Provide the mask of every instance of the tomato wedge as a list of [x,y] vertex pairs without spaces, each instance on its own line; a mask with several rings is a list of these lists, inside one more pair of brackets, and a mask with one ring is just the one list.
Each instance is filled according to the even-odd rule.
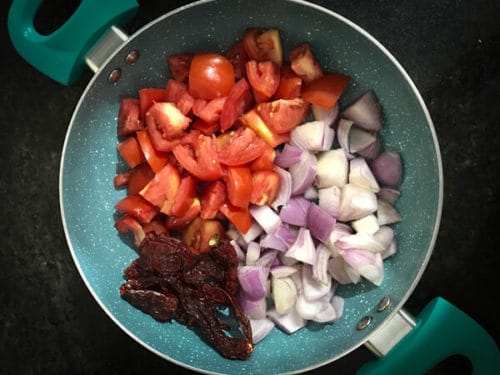
[[209,124],[218,123],[222,112],[226,97],[222,97],[209,100],[199,99],[194,99],[193,109],[193,113],[201,119]]
[[200,200],[196,197],[195,197],[186,211],[180,216],[167,216],[165,224],[168,229],[175,230],[184,230],[189,224],[191,222],[199,215],[200,211]]
[[247,28],[244,33],[243,38],[243,47],[249,58],[260,62],[269,60],[278,65],[282,65],[283,58],[281,42],[279,30],[274,28],[266,30],[263,30],[255,28]]
[[252,177],[249,167],[227,167],[224,179],[226,185],[227,197],[232,205],[242,208],[248,207],[252,193]]
[[168,154],[164,152],[158,150],[154,147],[149,134],[148,130],[141,130],[136,132],[136,136],[142,152],[144,155],[147,162],[155,173],[160,171],[165,165],[168,161]]
[[286,64],[281,66],[280,73],[280,79],[278,87],[276,91],[273,96],[274,99],[294,99],[300,97],[303,82],[301,77],[296,74],[291,68],[290,64]]
[[172,206],[175,200],[180,183],[180,174],[176,167],[170,163],[167,163],[160,172],[156,173],[154,177],[140,192],[141,196],[154,205],[160,208],[163,213],[169,214]]
[[155,174],[151,168],[148,163],[142,163],[129,171],[129,174],[127,184],[127,194],[129,195],[138,194],[153,178]]
[[188,140],[184,143],[176,145],[173,149],[173,153],[180,165],[200,180],[205,181],[217,180],[222,177],[222,169],[219,163],[216,149],[215,142],[210,136],[191,134],[192,140]]
[[241,116],[240,119],[242,122],[253,130],[266,142],[272,147],[274,148],[283,143],[287,142],[290,138],[288,133],[279,134],[273,131],[262,119],[254,108]]
[[194,219],[184,231],[183,234],[182,239],[185,244],[190,247],[193,252],[202,253],[210,251],[213,247],[217,245],[218,241],[225,236],[224,229],[218,220],[204,220],[198,216]]
[[178,81],[174,79],[169,79],[166,86],[165,101],[174,103],[177,107],[184,115],[188,115],[192,108],[194,102],[194,98],[188,93],[188,89],[187,84]]
[[245,76],[245,64],[248,58],[243,45],[243,41],[239,40],[232,45],[223,55],[230,61],[233,66],[235,77],[235,79],[239,80]]
[[266,101],[273,96],[279,85],[280,73],[280,69],[278,65],[270,61],[258,62],[255,60],[251,60],[245,63],[247,78],[254,93],[255,99],[258,103]]
[[145,233],[141,224],[130,215],[124,215],[116,220],[114,225],[118,232],[121,233],[132,232],[134,237],[134,242],[135,246],[139,246],[142,241],[145,237]]
[[230,166],[241,166],[254,160],[262,154],[266,146],[265,141],[256,134],[251,128],[243,126],[230,133],[230,137],[229,138],[222,147],[219,152],[218,159],[221,163]]
[[216,217],[220,207],[226,200],[226,189],[225,185],[222,181],[218,180],[209,183],[201,187],[200,192],[201,213],[200,214],[201,218],[206,219],[212,219]]
[[260,103],[256,108],[257,112],[268,127],[278,134],[286,133],[291,131],[305,120],[309,111],[309,103],[303,99],[299,98],[290,100],[280,99],[270,102]]
[[137,220],[142,223],[146,223],[152,220],[156,216],[159,211],[157,207],[153,205],[142,197],[139,195],[135,194],[133,195],[129,195],[122,199],[115,205],[115,209],[119,212],[129,215],[133,217]]
[[228,200],[220,208],[220,212],[242,233],[246,234],[252,225],[252,218],[249,211],[249,207],[243,208],[232,205]]
[[134,98],[125,98],[120,102],[120,106],[118,114],[117,136],[128,136],[133,134],[137,131],[144,128],[144,123],[141,119],[141,115],[140,104],[139,100]]
[[183,53],[185,54],[170,55],[168,58],[168,65],[171,75],[176,81],[181,82],[187,82],[188,80],[190,65],[193,58],[193,53]]
[[183,177],[182,176],[179,186],[174,202],[171,208],[171,215],[178,216],[183,216],[190,207],[193,201],[196,196],[196,181],[191,175],[187,175]]
[[337,102],[343,92],[346,88],[350,78],[346,75],[330,73],[332,74],[326,74],[307,84],[302,91],[302,98],[310,103],[326,109],[332,108]]
[[289,56],[291,63],[291,69],[307,83],[312,81],[322,76],[323,72],[318,61],[312,51],[310,44],[306,42],[298,45],[289,52]]
[[265,146],[263,150],[261,155],[249,164],[250,169],[251,171],[268,170],[272,170],[274,167],[274,162],[276,154],[275,149],[265,142]]
[[144,156],[142,152],[139,144],[135,136],[129,136],[124,140],[117,145],[118,151],[122,157],[126,162],[131,169],[138,165],[144,160]]
[[251,91],[250,86],[245,78],[241,78],[232,88],[225,102],[220,115],[220,130],[223,132],[230,128],[235,122],[239,116],[251,108],[253,101],[253,97]]
[[257,205],[270,205],[276,198],[278,194],[280,186],[280,178],[279,174],[271,170],[263,170],[252,173],[252,186],[251,203]]
[[146,115],[147,128],[151,136],[153,143],[158,150],[163,151],[170,151],[172,147],[172,140],[178,138],[184,134],[184,130],[189,126],[191,120],[180,111],[174,103],[166,102],[157,102],[152,105]]
[[194,55],[190,65],[189,74],[189,92],[194,98],[207,100],[227,96],[234,85],[235,78],[233,66],[227,58],[219,54],[213,53],[202,53]]
[[139,90],[139,94],[140,110],[141,119],[145,121],[147,112],[150,108],[155,102],[166,102],[166,90],[159,88],[144,88]]

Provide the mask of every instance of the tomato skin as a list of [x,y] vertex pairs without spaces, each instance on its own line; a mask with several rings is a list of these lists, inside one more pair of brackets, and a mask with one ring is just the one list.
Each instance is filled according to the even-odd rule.
[[129,171],[127,186],[127,194],[129,195],[138,194],[153,178],[155,174],[151,168],[148,163],[141,163],[141,164],[130,170]]
[[302,78],[305,83],[308,83],[322,76],[323,72],[318,61],[312,51],[310,44],[306,42],[298,45],[292,49],[289,53],[289,57],[291,62],[291,68],[298,76]]
[[331,109],[337,102],[343,92],[346,88],[350,79],[348,76],[340,74],[330,73],[332,74],[326,74],[307,84],[302,91],[302,98],[310,103],[326,109]]
[[168,229],[175,230],[184,230],[189,224],[191,222],[199,215],[201,208],[200,201],[196,196],[191,202],[190,206],[187,209],[181,216],[167,216],[165,225]]
[[137,220],[142,223],[146,223],[151,221],[159,212],[158,207],[156,207],[139,195],[129,195],[122,199],[115,205],[115,209],[119,212],[129,215],[133,217]]
[[251,203],[257,205],[270,205],[276,198],[278,194],[280,186],[280,178],[279,174],[271,170],[263,170],[252,173],[252,188]]
[[166,102],[166,90],[159,88],[144,88],[139,90],[140,114],[142,120],[145,121],[147,112],[155,102]]
[[131,169],[138,165],[145,160],[144,156],[142,152],[139,144],[135,136],[129,136],[124,140],[117,145],[118,151],[122,157],[126,162]]
[[211,53],[195,54],[190,65],[188,83],[189,81],[189,92],[194,98],[207,100],[227,96],[234,85],[235,78],[233,66],[227,58],[219,54]]
[[273,99],[294,99],[300,97],[303,82],[301,77],[300,77],[292,70],[290,65],[286,64],[281,67],[280,72],[280,81],[277,89],[273,96]]
[[168,154],[164,152],[159,151],[154,147],[149,134],[148,130],[141,130],[136,132],[136,135],[138,142],[147,162],[155,173],[160,171],[165,165],[168,161]]
[[216,149],[215,142],[211,137],[200,134],[198,135],[191,134],[189,144],[187,140],[185,143],[176,145],[173,149],[173,153],[180,165],[192,174],[199,180],[206,181],[216,180],[222,177],[222,169],[219,163]]
[[229,93],[227,99],[226,99],[220,115],[220,130],[223,132],[230,128],[236,121],[239,116],[251,108],[253,104],[253,98],[250,86],[245,78],[242,78],[235,84]]
[[220,212],[242,233],[247,233],[252,225],[252,218],[249,211],[249,207],[243,208],[232,205],[228,200],[220,208]]
[[196,196],[196,181],[191,175],[187,175],[183,177],[182,176],[179,186],[174,202],[171,208],[171,215],[178,216],[184,215],[191,205],[193,201]]
[[153,104],[146,114],[147,129],[151,137],[152,142],[157,150],[166,152],[170,151],[175,143],[174,140],[182,136],[189,125],[191,120],[180,111],[173,103],[167,102],[158,102]]
[[172,78],[179,82],[187,82],[188,80],[189,73],[191,62],[193,58],[193,53],[183,53],[185,54],[170,55],[167,60],[170,73],[171,73]]
[[209,124],[218,123],[220,118],[223,107],[227,97],[221,97],[209,100],[199,99],[194,99],[193,109],[193,113],[200,118]]
[[279,85],[280,73],[280,69],[278,65],[270,61],[257,62],[256,60],[250,60],[245,64],[247,77],[249,83],[252,88],[256,102],[258,103],[266,101],[273,96]]
[[228,199],[232,205],[242,208],[248,207],[252,193],[252,177],[249,167],[227,167],[226,172],[223,178],[225,182]]
[[269,144],[265,143],[265,146],[263,150],[261,155],[250,163],[249,167],[252,172],[256,171],[265,170],[273,170],[274,166],[274,162],[276,155],[276,151]]
[[283,60],[281,42],[279,31],[276,29],[271,29],[265,30],[254,28],[247,28],[244,33],[243,38],[243,47],[249,58],[260,62],[269,60],[278,65],[281,65]]
[[154,205],[160,208],[162,213],[170,214],[170,210],[175,200],[180,183],[180,174],[176,167],[173,164],[169,163],[164,166],[160,172],[156,173],[153,179],[140,191],[140,195]]
[[241,78],[245,77],[245,64],[247,60],[248,62],[248,58],[243,45],[243,41],[239,40],[232,45],[223,55],[230,61],[233,66],[234,71],[236,80],[240,80]]
[[134,243],[137,248],[145,237],[145,233],[142,226],[139,222],[129,215],[126,214],[121,217],[115,221],[115,227],[118,231],[120,233],[132,232],[134,237]]
[[140,103],[138,99],[132,98],[125,98],[120,102],[120,106],[118,114],[117,136],[128,136],[134,134],[135,132],[144,128],[144,123],[141,119]]
[[222,181],[218,180],[209,183],[201,187],[200,191],[200,195],[201,209],[200,215],[202,219],[214,219],[217,215],[221,206],[226,200],[226,186]]
[[283,99],[257,104],[256,110],[259,115],[267,126],[276,133],[280,134],[289,132],[297,126],[305,121],[306,118],[309,111],[309,103],[302,98],[287,100]]
[[188,115],[192,108],[194,102],[194,98],[188,93],[188,89],[187,84],[178,81],[174,79],[169,79],[166,86],[165,91],[165,101],[174,103],[177,107],[184,115]]
[[218,160],[223,164],[230,166],[241,166],[254,160],[263,153],[266,142],[261,138],[249,127],[241,127],[230,133],[230,137],[221,148],[218,155]]

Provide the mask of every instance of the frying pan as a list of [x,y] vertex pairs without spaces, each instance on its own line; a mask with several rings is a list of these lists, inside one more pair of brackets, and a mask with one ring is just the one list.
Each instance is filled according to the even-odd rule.
[[[60,204],[66,238],[76,266],[92,295],[112,320],[129,335],[154,353],[181,366],[204,373],[299,373],[324,365],[345,355],[364,344],[381,358],[361,367],[359,373],[401,374],[422,373],[449,355],[461,353],[470,359],[476,373],[500,373],[498,349],[493,339],[471,318],[441,298],[432,300],[417,317],[410,316],[402,307],[418,282],[430,258],[437,235],[442,207],[443,181],[439,146],[429,113],[413,82],[393,56],[368,33],[342,16],[316,5],[298,0],[201,0],[165,14],[129,37],[112,25],[121,26],[132,18],[137,8],[135,0],[83,0],[76,12],[60,29],[47,36],[38,35],[33,27],[33,18],[42,0],[15,0],[9,14],[9,34],[19,53],[43,73],[64,84],[71,84],[88,64],[95,72],[74,111],[65,140],[60,171]],[[261,343],[248,361],[233,361],[222,358],[188,329],[176,323],[158,323],[119,298],[118,288],[123,282],[123,270],[136,256],[135,251],[119,237],[114,228],[114,205],[126,193],[114,189],[112,180],[120,163],[116,148],[116,120],[120,99],[136,95],[140,87],[163,87],[169,75],[166,62],[167,56],[180,52],[224,51],[250,26],[280,28],[285,52],[302,41],[310,42],[324,70],[342,72],[352,77],[352,82],[341,103],[345,105],[368,89],[374,90],[384,109],[385,128],[382,134],[384,147],[401,153],[405,174],[397,207],[404,220],[394,226],[399,248],[398,253],[385,262],[385,277],[382,285],[376,289],[366,282],[338,288],[337,293],[345,298],[344,316],[331,325],[310,325],[291,336],[276,329]]]

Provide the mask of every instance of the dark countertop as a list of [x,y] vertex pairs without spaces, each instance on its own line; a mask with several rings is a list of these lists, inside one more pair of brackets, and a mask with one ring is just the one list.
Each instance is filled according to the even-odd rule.
[[[188,373],[182,369],[161,359],[139,345],[117,327],[104,313],[87,290],[76,269],[65,241],[58,205],[58,171],[64,137],[73,109],[91,76],[88,72],[72,87],[64,87],[43,76],[19,57],[12,47],[6,31],[8,1],[1,4],[0,153],[1,230],[0,281],[0,372],[11,374],[83,374]],[[443,214],[439,235],[430,264],[405,308],[415,315],[435,296],[442,296],[473,317],[498,340],[500,336],[499,309],[492,306],[498,296],[500,188],[498,165],[500,161],[499,92],[500,3],[495,0],[469,1],[444,0],[368,1],[359,0],[315,2],[325,5],[363,27],[383,44],[403,65],[419,89],[431,113],[441,146],[445,185]],[[142,9],[126,31],[130,32],[185,1],[156,2],[140,1]],[[362,348],[313,374],[350,374],[372,355]],[[433,374],[470,374],[470,366],[465,360],[456,358],[434,368]],[[51,1],[53,13],[45,12],[38,20],[40,27],[48,27],[54,19],[61,19],[69,9],[65,1]]]

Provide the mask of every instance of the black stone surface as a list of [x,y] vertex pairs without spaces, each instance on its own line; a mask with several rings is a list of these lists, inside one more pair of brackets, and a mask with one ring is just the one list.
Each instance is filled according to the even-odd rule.
[[[2,1],[0,7],[0,75],[0,221],[0,374],[132,374],[189,373],[185,370],[161,359],[139,345],[119,329],[104,313],[87,290],[76,269],[65,241],[58,205],[58,171],[64,137],[73,109],[92,74],[87,73],[72,87],[64,87],[45,77],[25,62],[14,50],[7,35],[6,18],[10,1]],[[392,52],[414,80],[429,108],[440,141],[444,170],[445,190],[442,222],[434,253],[421,281],[405,306],[413,314],[417,314],[434,296],[442,296],[473,317],[498,340],[500,335],[498,300],[499,236],[500,151],[499,71],[500,31],[500,4],[497,0],[463,1],[456,0],[346,1],[315,1],[329,7],[363,27]],[[65,19],[78,1],[47,1],[36,22],[40,30],[48,32]],[[140,1],[140,12],[127,29],[130,34],[149,21],[186,2],[180,1]],[[351,374],[373,355],[362,348],[336,362],[311,372],[315,374]],[[453,358],[432,369],[431,374],[470,374],[470,364],[462,358]]]

